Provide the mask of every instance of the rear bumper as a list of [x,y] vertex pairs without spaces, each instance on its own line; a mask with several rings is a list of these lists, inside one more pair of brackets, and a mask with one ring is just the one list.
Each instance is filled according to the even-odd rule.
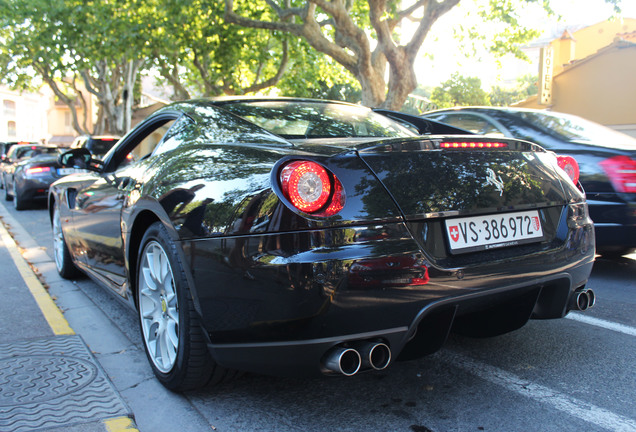
[[596,243],[597,249],[601,250],[613,248],[619,249],[628,248],[636,248],[636,225],[629,226],[623,225],[598,223],[593,226],[595,227]]
[[29,179],[22,179],[16,183],[17,193],[19,193],[21,198],[28,201],[47,198],[49,186],[55,180],[52,178],[31,178]]
[[262,373],[286,375],[307,375],[324,373],[322,365],[327,352],[335,347],[365,341],[380,342],[390,346],[393,358],[415,358],[439,350],[451,328],[475,335],[495,335],[518,329],[531,318],[559,318],[567,314],[571,294],[586,283],[592,268],[594,253],[594,230],[588,217],[573,221],[562,216],[554,237],[540,244],[502,249],[480,261],[481,253],[475,253],[472,260],[462,257],[464,264],[457,267],[444,267],[421,249],[403,223],[371,226],[187,241],[182,242],[185,261],[189,263],[196,306],[210,341],[209,348],[218,363],[227,367]]
[[597,249],[601,249],[615,248],[619,249],[626,248],[636,248],[636,202],[613,201],[589,200],[588,204],[591,218],[594,222],[596,237],[596,241]]
[[434,352],[441,348],[452,330],[473,336],[494,336],[520,328],[531,318],[555,318],[567,313],[567,305],[572,292],[570,279],[567,273],[535,281],[532,285],[508,287],[485,293],[468,294],[461,296],[434,301],[421,308],[415,315],[409,325],[364,333],[345,334],[319,339],[292,340],[254,343],[208,344],[210,351],[217,362],[224,366],[257,373],[300,377],[334,373],[325,368],[326,356],[337,347],[355,347],[365,342],[382,343],[389,347],[392,359],[401,360],[415,359]]

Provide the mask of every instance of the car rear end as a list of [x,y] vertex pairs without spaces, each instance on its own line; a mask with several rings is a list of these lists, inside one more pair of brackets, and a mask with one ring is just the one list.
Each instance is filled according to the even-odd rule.
[[636,247],[636,150],[620,149],[615,149],[608,151],[602,149],[591,154],[578,157],[585,163],[595,163],[595,175],[586,180],[586,190],[591,216],[594,221],[597,234],[597,247],[600,253],[607,255],[621,255]]
[[29,201],[47,198],[50,184],[56,180],[66,175],[70,174],[75,171],[62,168],[57,160],[57,151],[51,151],[51,153],[37,156],[21,163],[17,166],[14,174],[15,190],[22,200]]
[[[271,173],[275,194],[296,217],[295,228],[275,235],[249,236],[253,256],[243,250],[246,280],[232,282],[234,296],[240,291],[240,301],[208,297],[205,289],[199,291],[213,354],[221,364],[241,369],[278,374],[335,373],[350,375],[365,369],[382,369],[395,359],[416,358],[440,349],[451,329],[475,336],[492,336],[519,328],[531,318],[561,318],[572,308],[586,308],[594,301],[593,294],[585,288],[594,260],[594,232],[583,194],[559,166],[555,156],[530,143],[507,139],[494,141],[483,138],[458,136],[392,140],[359,145],[355,151],[332,156],[300,156],[282,158]],[[312,185],[330,183],[332,190],[319,209],[298,204],[298,196],[322,200]],[[199,256],[222,253],[223,247],[207,249],[200,243],[186,250],[198,249]],[[322,166],[326,177],[317,169],[301,167],[303,160]],[[239,317],[228,313],[240,305],[251,306]],[[238,241],[224,239],[225,245]]]
[[606,255],[621,255],[636,247],[636,139],[604,126],[573,115],[549,111],[528,109],[467,107],[450,110],[440,110],[425,115],[454,125],[473,126],[470,130],[496,131],[505,135],[534,142],[555,153],[574,157],[580,165],[580,180],[586,194],[591,218],[595,224],[597,252]]

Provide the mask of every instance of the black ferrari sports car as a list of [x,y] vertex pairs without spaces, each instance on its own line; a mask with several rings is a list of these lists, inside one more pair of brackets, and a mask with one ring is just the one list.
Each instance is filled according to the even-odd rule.
[[562,169],[556,156],[533,144],[508,138],[494,139],[471,135],[451,135],[460,131],[424,119],[337,102],[300,99],[233,99],[185,101],[164,107],[127,134],[100,160],[93,160],[86,149],[73,149],[60,156],[62,166],[89,169],[90,173],[74,174],[52,184],[49,195],[49,210],[53,229],[56,265],[61,276],[71,279],[80,269],[138,311],[142,338],[153,372],[171,390],[184,390],[220,382],[238,371],[301,376],[316,374],[353,375],[360,371],[384,369],[394,361],[418,358],[440,348],[451,330],[474,336],[493,336],[517,329],[530,319],[563,318],[571,309],[584,310],[594,304],[594,294],[586,285],[594,260],[594,232],[582,190]]

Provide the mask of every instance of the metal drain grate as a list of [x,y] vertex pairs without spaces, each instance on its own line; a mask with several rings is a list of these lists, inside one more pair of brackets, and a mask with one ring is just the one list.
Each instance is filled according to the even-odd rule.
[[132,417],[131,411],[117,393],[85,344],[78,335],[60,336],[32,341],[0,344],[0,430],[8,432],[24,432],[98,421],[109,418],[125,416]]

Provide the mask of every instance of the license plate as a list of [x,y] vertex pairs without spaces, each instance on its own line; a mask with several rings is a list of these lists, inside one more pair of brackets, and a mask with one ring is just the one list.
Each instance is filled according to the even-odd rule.
[[77,173],[85,173],[88,171],[87,170],[75,168],[58,168],[57,173],[58,171],[58,175],[63,176],[72,174]]
[[452,219],[445,221],[446,231],[449,242],[451,253],[457,254],[517,245],[521,244],[542,241],[544,236],[538,210],[529,211]]

